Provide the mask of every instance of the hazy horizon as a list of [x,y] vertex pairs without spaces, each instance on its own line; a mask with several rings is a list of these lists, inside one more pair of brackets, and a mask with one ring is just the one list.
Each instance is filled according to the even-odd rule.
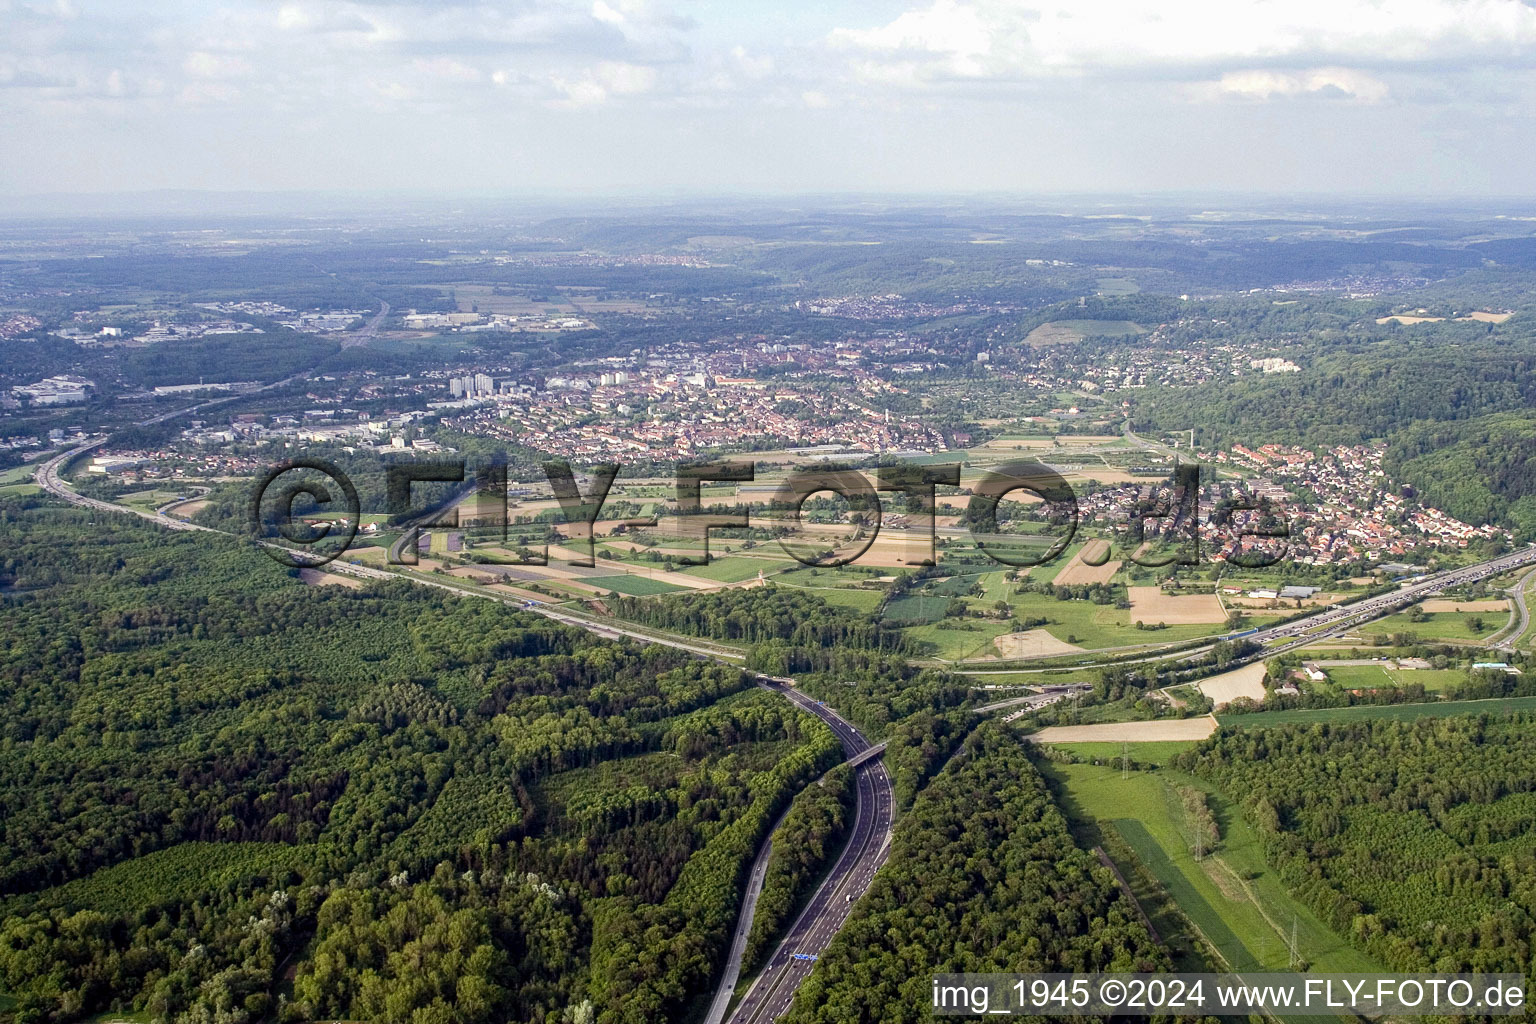
[[96,0],[0,1],[0,132],[19,141],[0,170],[0,192],[10,196],[151,190],[496,192],[834,194],[1132,192],[1521,196],[1536,189],[1531,150],[1536,9],[1518,0],[1347,0],[1290,4],[1197,0],[1156,8],[1115,0],[1075,4],[1037,0],[868,0],[742,8],[682,0],[529,0],[432,4],[406,0],[233,0],[206,7],[176,0],[130,11]]

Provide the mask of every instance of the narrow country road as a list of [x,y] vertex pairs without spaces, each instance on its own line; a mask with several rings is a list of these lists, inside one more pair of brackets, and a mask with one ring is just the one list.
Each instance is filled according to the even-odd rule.
[[750,871],[725,969],[703,1024],[721,1024],[739,979],[741,962],[754,920],[756,905],[762,890],[772,849],[771,836],[781,825],[788,813],[788,807],[769,830],[769,837],[761,846]]
[[1530,624],[1530,614],[1527,602],[1527,588],[1536,572],[1533,570],[1523,575],[1506,591],[1513,603],[1511,619],[1507,625],[1485,639],[1484,643],[1491,647],[1507,650],[1513,650],[1515,644],[1526,631]]

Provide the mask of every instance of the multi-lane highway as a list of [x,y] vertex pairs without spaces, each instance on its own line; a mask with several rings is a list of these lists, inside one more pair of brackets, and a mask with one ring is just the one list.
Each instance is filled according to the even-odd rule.
[[754,860],[743,896],[731,945],[728,951],[726,966],[703,1024],[721,1024],[734,993],[747,940],[752,929],[757,901],[761,893],[773,847],[771,837],[788,815],[787,807],[769,831],[769,838],[763,842]]
[[[590,619],[575,613],[444,583],[409,574],[393,572],[337,559],[323,566],[325,570],[370,580],[408,579],[420,585],[435,587],[462,596],[487,597],[609,639],[625,638],[672,647],[701,657],[738,664],[746,657],[741,651],[707,641],[622,626],[612,621]],[[135,515],[168,529],[214,533],[225,532],[155,512],[150,512],[81,495],[66,484],[60,476],[60,468],[65,462],[98,446],[102,440],[97,439],[58,455],[41,464],[34,475],[35,482],[51,494],[71,504],[109,513]],[[266,544],[276,549],[281,545]]]
[[1334,606],[1303,618],[1242,634],[1242,638],[1263,645],[1281,642],[1264,648],[1262,657],[1270,657],[1324,638],[1335,636],[1363,623],[1389,614],[1457,586],[1473,583],[1528,565],[1536,564],[1536,546],[1523,548],[1484,562],[1415,579],[1394,591],[1347,605]]
[[[883,762],[873,757],[855,767],[858,803],[849,839],[834,867],[784,937],[729,1019],[730,1024],[765,1024],[785,1012],[797,990],[848,917],[855,902],[867,891],[874,875],[889,853],[894,795]],[[759,683],[778,692],[827,723],[838,736],[849,759],[856,758],[871,746],[853,726],[824,705],[790,688],[785,681],[762,678]],[[740,953],[733,948],[734,959],[725,967],[732,988],[740,967]],[[717,993],[715,1007],[723,1008],[729,997]],[[717,1024],[723,1018],[712,1015],[705,1024]]]
[[373,340],[391,308],[389,303],[380,300],[380,308],[376,313],[361,329],[342,338],[343,349],[367,344]]
[[[706,1024],[767,1024],[786,1011],[798,988],[833,939],[889,853],[894,797],[885,767],[858,730],[831,709],[795,690],[791,681],[760,677],[759,682],[825,722],[841,740],[847,758],[855,761],[857,803],[851,837],[834,866],[729,1017],[723,1017],[738,978],[744,946],[768,854],[766,846],[757,857],[724,973]],[[1267,657],[1329,637],[1452,588],[1536,563],[1536,547],[1528,547],[1479,564],[1416,579],[1395,591],[1242,635],[1264,648],[1256,657]],[[740,654],[708,642],[630,629],[606,620],[595,620],[544,606],[521,603],[526,610],[602,636],[668,645],[705,658],[739,664]],[[49,460],[39,467],[35,479],[46,490],[65,501],[106,512],[135,514],[171,529],[217,531],[165,516],[81,496],[63,483],[58,471],[66,461],[99,445],[95,440]],[[519,604],[510,598],[462,589],[417,576],[337,561],[326,569],[368,579],[409,579],[417,584]],[[977,710],[984,712],[1015,709],[1020,713],[1066,697],[1062,692],[1005,699]],[[1197,656],[1210,646],[1180,656]]]
[[[829,707],[794,690],[792,680],[758,676],[759,683],[824,721],[838,737],[849,760],[856,761],[856,810],[850,838],[838,860],[771,958],[769,967],[754,983],[731,1018],[731,1022],[766,1022],[784,1011],[801,983],[851,912],[852,904],[864,894],[888,852],[894,807],[893,790],[878,751],[858,730]],[[609,639],[627,638],[670,646],[712,660],[740,663],[741,653],[708,642],[630,629],[609,621],[596,621],[544,606],[464,589],[417,576],[336,560],[324,568],[370,580],[405,579],[465,596],[486,596]],[[40,466],[35,480],[50,493],[73,504],[117,514],[134,514],[170,529],[222,532],[173,518],[81,496],[64,483],[58,472],[64,462],[97,446],[98,440],[55,457]],[[739,975],[744,945],[769,852],[765,843],[757,858],[725,969],[708,1024],[720,1024]]]
[[[59,476],[60,466],[98,447],[107,440],[107,434],[94,438],[42,464],[35,474],[35,481],[51,494],[75,505],[103,511],[135,514],[173,529],[215,531],[183,521],[82,496],[65,486]],[[136,427],[154,425],[233,401],[239,398],[280,388],[306,378],[318,368],[310,368],[248,392],[219,396],[135,422]],[[373,338],[390,309],[389,304],[381,300],[379,312],[355,335],[365,342]]]
[[66,485],[60,476],[60,469],[66,462],[93,449],[101,444],[104,438],[98,438],[56,456],[42,463],[34,474],[34,481],[50,494],[74,505],[104,512],[136,515],[171,529],[189,531],[219,532],[187,521],[83,496]]

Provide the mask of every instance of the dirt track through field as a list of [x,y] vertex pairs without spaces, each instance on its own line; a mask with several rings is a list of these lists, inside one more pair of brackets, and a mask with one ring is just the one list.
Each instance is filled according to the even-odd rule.
[[1264,664],[1260,662],[1201,680],[1198,684],[1199,689],[1210,698],[1218,709],[1240,697],[1247,697],[1256,701],[1262,701],[1266,694],[1263,682],[1266,672]]
[[1102,560],[1109,550],[1109,541],[1101,539],[1095,539],[1087,542],[1056,575],[1053,582],[1061,586],[1099,584],[1108,583],[1122,564],[1119,560],[1111,560],[1097,567],[1086,563]]
[[1212,594],[1166,595],[1156,586],[1128,587],[1129,599],[1132,607],[1128,615],[1132,621],[1142,621],[1149,624],[1160,622],[1171,625],[1219,623],[1225,621],[1226,613],[1217,597]]
[[1047,727],[1025,738],[1031,741],[1042,743],[1186,741],[1205,739],[1217,730],[1217,722],[1211,715],[1198,718],[1157,720],[1120,723],[1104,723],[1088,725]]
[[1021,632],[1005,634],[994,638],[993,643],[1002,659],[1011,659],[1050,656],[1060,654],[1068,654],[1083,651],[1082,647],[1064,642],[1043,629],[1034,629]]

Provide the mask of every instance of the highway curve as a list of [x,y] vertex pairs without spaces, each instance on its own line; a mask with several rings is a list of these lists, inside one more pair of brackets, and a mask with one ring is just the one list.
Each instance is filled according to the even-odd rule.
[[[894,799],[889,777],[879,757],[871,758],[856,766],[857,809],[851,835],[835,865],[782,940],[729,1019],[730,1024],[748,1024],[771,1021],[786,1010],[801,983],[812,971],[816,960],[798,957],[820,957],[849,916],[854,902],[864,894],[889,852]],[[827,723],[841,739],[846,754],[851,760],[871,747],[860,732],[830,709],[776,680],[762,679],[760,684],[776,691]],[[734,979],[739,970],[739,951],[733,949],[733,960],[726,965],[726,977]],[[712,1015],[706,1024],[717,1024],[719,1018]]]
[[[892,787],[878,752],[854,726],[828,707],[792,689],[791,681],[759,676],[759,685],[774,691],[825,722],[839,738],[849,761],[865,755],[855,769],[857,804],[852,834],[837,862],[774,953],[768,964],[731,1017],[731,1022],[768,1021],[785,1010],[801,982],[809,974],[815,960],[794,959],[791,954],[820,956],[845,921],[855,901],[864,894],[889,851],[894,803]],[[37,472],[36,481],[53,495],[71,503],[108,512],[134,514],[172,530],[221,531],[83,496],[68,487],[57,473],[63,462],[100,444],[100,440],[49,459]],[[726,661],[720,652],[702,641],[635,632],[612,624],[586,620],[545,606],[523,604],[523,609],[611,639],[626,638],[679,648],[700,657]],[[722,982],[706,1024],[719,1024],[739,974],[741,956],[769,850],[767,842],[759,853],[738,924],[738,941],[733,942]],[[486,596],[515,606],[521,603],[495,595],[477,594],[437,582],[336,559],[325,569],[374,580],[403,578],[466,596]]]
[[[879,756],[867,756],[855,767],[857,804],[852,836],[832,869],[729,1018],[730,1024],[765,1024],[786,1011],[798,988],[852,911],[852,903],[863,895],[890,850],[894,792]],[[1394,592],[1344,606],[1335,606],[1309,616],[1245,635],[1254,642],[1281,641],[1260,653],[1266,657],[1334,635],[1456,585],[1474,582],[1536,562],[1536,545],[1474,565],[1423,577]],[[79,495],[60,479],[58,470],[65,461],[101,444],[99,439],[44,462],[35,480],[53,495],[74,504],[111,512],[135,514],[172,529],[204,531],[208,528]],[[524,609],[615,640],[620,636],[675,647],[712,660],[729,661],[718,648],[702,640],[637,632],[535,605]],[[826,723],[840,739],[849,761],[874,752],[866,738],[828,707],[794,690],[788,681],[759,676],[759,685],[776,691]],[[336,560],[327,569],[372,579],[402,578],[468,596],[487,596],[511,605],[519,602],[493,595],[476,593],[421,578]],[[734,942],[707,1024],[719,1024],[739,972],[743,942]],[[988,712],[1018,705],[1027,707],[1040,697],[1003,700],[977,710]],[[737,931],[749,927],[756,893],[749,887]],[[760,886],[757,867],[765,867],[766,848],[754,866],[754,881]]]

